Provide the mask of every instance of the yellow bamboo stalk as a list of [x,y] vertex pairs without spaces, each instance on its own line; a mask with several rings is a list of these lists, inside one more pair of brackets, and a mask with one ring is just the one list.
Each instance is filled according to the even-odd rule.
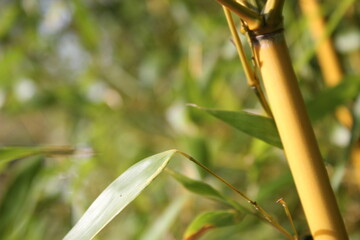
[[260,70],[273,114],[284,148],[285,152],[295,183],[300,198],[312,235],[315,240],[344,240],[348,239],[345,227],[332,190],[330,184],[329,180],[309,119],[307,115],[302,97],[298,86],[296,77],[292,66],[287,47],[282,31],[267,34],[253,37],[253,44],[258,62],[260,63]]
[[306,17],[307,15],[308,24],[313,38],[316,45],[317,56],[325,81],[329,86],[333,86],[337,85],[340,81],[343,75],[343,73],[334,48],[331,39],[327,36],[326,31],[326,25],[322,15],[320,7],[316,0],[300,0],[299,2],[303,12]]
[[[307,16],[308,23],[314,41],[316,45],[316,54],[320,67],[326,85],[330,86],[334,86],[338,84],[343,77],[343,72],[338,58],[334,47],[331,40],[326,31],[326,24],[322,14],[321,9],[317,1],[318,0],[300,0],[299,2],[303,12],[305,16]],[[339,121],[345,126],[349,128],[352,126],[352,118],[350,113],[348,109],[344,107],[339,107],[336,111],[336,115]]]
[[354,171],[353,175],[355,176],[355,180],[356,180],[358,185],[360,185],[360,141],[358,138],[358,140],[355,144],[352,150],[351,155],[352,163],[354,168],[353,171]]
[[[321,9],[317,0],[300,0],[299,2],[303,12],[307,17],[312,36],[316,44],[316,52],[322,74],[326,85],[331,86],[337,85],[343,77],[343,73],[339,59],[337,55],[331,39],[326,32],[326,23],[322,14]],[[346,107],[340,107],[336,109],[336,116],[340,123],[350,129],[354,123],[350,112]],[[355,170],[355,177],[359,186],[360,186],[360,144],[356,144],[352,149],[351,160]]]

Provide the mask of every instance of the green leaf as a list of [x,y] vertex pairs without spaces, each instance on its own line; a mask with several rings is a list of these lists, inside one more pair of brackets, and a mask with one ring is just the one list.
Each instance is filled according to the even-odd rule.
[[1,215],[0,220],[0,236],[2,236],[2,239],[8,239],[6,236],[17,234],[23,230],[23,221],[26,221],[26,217],[30,216],[31,209],[33,208],[34,202],[31,197],[34,193],[34,187],[36,178],[42,170],[43,163],[42,158],[34,158],[29,161],[24,162],[24,164],[14,179],[9,186],[8,186],[0,204],[0,211]]
[[269,199],[274,197],[274,193],[279,191],[279,189],[285,189],[290,186],[293,187],[293,181],[292,176],[290,171],[286,170],[279,176],[272,180],[268,181],[262,185],[256,197],[256,202],[261,202],[265,200],[263,199]]
[[336,108],[349,102],[354,99],[359,95],[360,91],[360,76],[350,76],[347,77],[337,85],[334,87],[326,89],[319,94],[313,99],[307,102],[307,107],[310,118],[314,122],[321,119],[321,118],[330,113],[333,113],[336,109]]
[[193,193],[201,195],[201,196],[210,198],[210,199],[218,201],[227,204],[227,205],[232,207],[238,211],[238,212],[242,212],[245,215],[251,213],[248,209],[245,208],[237,202],[228,197],[223,195],[211,186],[204,182],[198,181],[187,177],[181,174],[176,172],[169,169],[167,169],[167,172],[171,175],[181,184],[188,190]]
[[282,148],[281,140],[280,139],[275,123],[272,119],[265,117],[245,112],[241,112],[218,110],[212,109],[199,107],[195,105],[191,105],[208,113],[217,118],[223,121],[237,129],[249,135],[257,138],[267,143],[277,147]]
[[216,190],[211,186],[205,183],[200,181],[194,180],[176,172],[171,170],[167,170],[168,173],[172,176],[188,190],[194,193],[204,196],[223,201],[227,200]]
[[96,49],[98,42],[98,36],[99,38],[98,30],[98,26],[96,20],[92,17],[94,16],[90,15],[85,3],[81,2],[83,1],[75,0],[77,1],[73,1],[74,7],[74,16],[73,20],[77,30],[78,34],[80,37],[84,45],[90,50]]
[[65,237],[64,240],[71,240],[69,239],[80,240],[91,239],[103,228],[133,200],[141,193],[144,188],[150,184],[155,177],[159,175],[166,166],[173,155],[178,150],[170,150],[152,156],[142,160],[131,167],[121,175],[106,188],[91,205],[81,218]]
[[0,14],[2,15],[2,19],[3,19],[0,23],[0,38],[1,38],[6,35],[11,28],[14,24],[19,14],[19,8],[15,5],[17,4],[9,4],[6,6],[7,5],[3,6],[2,7]]
[[229,226],[234,225],[239,223],[240,221],[239,215],[234,211],[215,211],[211,212],[207,212],[203,213],[194,219],[188,227],[184,235],[184,240],[196,240],[210,230],[216,228]]
[[166,233],[177,218],[181,211],[188,197],[189,196],[185,195],[175,199],[156,220],[154,220],[152,224],[148,228],[145,232],[140,239],[141,240],[155,240],[162,239],[162,238]]
[[27,157],[43,154],[72,154],[74,153],[74,149],[69,147],[2,147],[4,148],[0,148],[0,164],[8,162],[13,160],[20,159]]

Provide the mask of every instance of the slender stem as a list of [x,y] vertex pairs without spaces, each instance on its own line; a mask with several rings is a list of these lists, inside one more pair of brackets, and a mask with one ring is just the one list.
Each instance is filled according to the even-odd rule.
[[223,183],[231,189],[238,194],[250,204],[254,207],[254,209],[260,213],[264,219],[268,222],[280,232],[288,238],[288,239],[293,240],[293,236],[288,232],[279,224],[275,221],[273,217],[268,213],[260,206],[258,205],[256,201],[253,201],[243,193],[240,191],[234,186],[218,175],[210,169],[189,155],[183,152],[179,151],[177,151],[177,152],[196,164],[205,170],[210,174]]
[[231,13],[227,7],[223,6],[223,8],[233,39],[241,62],[247,79],[248,84],[255,93],[259,100],[262,106],[269,117],[273,117],[271,111],[264,94],[262,90],[258,79],[255,72],[250,67],[244,52],[240,38],[236,29],[234,21],[231,15]]
[[182,155],[199,166],[205,170],[220,181],[226,185],[230,188],[237,193],[248,202],[250,203],[253,202],[252,200],[243,193],[240,191],[235,187],[226,181],[226,180],[219,176],[217,174],[207,167],[200,162],[199,162],[189,155],[183,152],[179,151],[177,152]]
[[262,25],[262,17],[255,11],[245,6],[234,0],[217,0],[220,4],[229,8],[247,22],[248,25],[251,30],[257,28]]
[[290,223],[294,232],[294,238],[297,240],[298,240],[298,234],[296,229],[288,207],[286,202],[282,199],[282,198],[278,200],[277,203],[280,203],[283,207]]

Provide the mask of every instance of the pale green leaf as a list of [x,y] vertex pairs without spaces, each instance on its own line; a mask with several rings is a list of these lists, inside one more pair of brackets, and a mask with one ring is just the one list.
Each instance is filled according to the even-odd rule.
[[145,187],[149,185],[154,178],[159,175],[166,166],[173,155],[178,150],[169,150],[144,159],[131,167],[121,175],[106,188],[91,205],[81,218],[65,237],[66,240],[84,240],[91,239],[102,229],[133,200],[140,194]]

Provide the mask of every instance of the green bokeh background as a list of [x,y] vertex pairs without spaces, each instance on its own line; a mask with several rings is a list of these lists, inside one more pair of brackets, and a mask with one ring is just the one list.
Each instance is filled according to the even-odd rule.
[[[201,161],[256,200],[277,218],[281,224],[290,230],[290,224],[282,208],[274,202],[282,196],[288,204],[299,232],[305,235],[308,231],[301,208],[283,153],[279,150],[236,130],[198,110],[188,107],[187,102],[206,107],[230,110],[249,110],[262,114],[260,104],[247,85],[220,6],[215,0],[160,0],[136,1],[122,0],[21,0],[2,0],[0,6],[0,145],[5,146],[71,146],[77,149],[74,155],[51,155],[15,160],[0,166],[0,239],[61,239],[101,191],[132,164],[148,156],[168,149],[177,148]],[[97,239],[142,239],[171,204],[184,196],[188,196],[172,219],[162,220],[172,223],[159,239],[180,239],[187,225],[201,212],[225,208],[222,204],[189,194],[165,172],[121,214],[100,233]],[[346,154],[350,133],[337,122],[333,114],[329,114],[314,126],[330,175],[335,182],[336,172],[344,177],[336,187],[336,192],[345,221],[352,239],[360,238],[360,207],[359,184],[354,177],[350,161]],[[304,97],[309,100],[325,89],[306,22],[296,1],[286,1],[284,12],[286,36]],[[346,75],[359,75],[360,57],[360,3],[353,0],[343,13],[340,8],[350,1],[329,1],[321,2]],[[283,239],[281,235],[267,224],[249,216],[239,225],[209,232],[203,239]],[[179,159],[171,163],[171,167],[190,177],[203,179],[227,195],[241,201],[238,197],[190,163]]]

